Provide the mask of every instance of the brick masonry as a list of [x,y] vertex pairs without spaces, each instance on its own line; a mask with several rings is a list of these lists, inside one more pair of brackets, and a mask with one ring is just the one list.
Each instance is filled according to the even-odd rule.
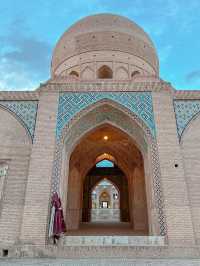
[[[70,34],[66,32],[56,48],[53,58],[51,79],[42,85],[34,92],[0,92],[0,164],[9,167],[5,177],[1,176],[0,197],[0,250],[7,249],[17,252],[18,248],[26,249],[26,244],[32,245],[28,253],[28,257],[34,254],[34,249],[39,246],[44,249],[38,253],[42,256],[55,256],[63,256],[77,253],[81,256],[86,253],[92,256],[108,254],[110,250],[85,250],[79,249],[66,251],[52,247],[47,238],[50,201],[54,168],[58,174],[62,166],[55,163],[57,154],[62,157],[57,145],[58,139],[68,145],[65,151],[69,157],[74,145],[80,140],[80,136],[98,124],[97,118],[105,122],[102,112],[92,113],[90,120],[85,110],[90,108],[92,103],[101,106],[101,101],[107,100],[107,107],[112,109],[112,99],[124,108],[115,118],[118,126],[131,134],[134,139],[142,142],[141,148],[146,160],[149,164],[146,177],[146,189],[147,199],[151,199],[148,205],[151,220],[152,232],[159,234],[158,225],[165,236],[166,246],[162,248],[150,249],[143,247],[135,247],[131,249],[114,250],[112,254],[119,255],[136,256],[142,258],[154,256],[158,258],[169,256],[199,257],[200,233],[200,184],[199,179],[200,168],[199,164],[200,152],[200,93],[196,91],[177,91],[168,83],[161,80],[158,75],[158,59],[150,38],[135,24],[129,27],[131,22],[117,17],[106,17],[98,23],[89,23],[90,19],[72,29]],[[114,76],[112,80],[98,79],[98,70],[103,65],[107,65]],[[143,104],[149,101],[140,99],[140,95],[147,97],[152,95],[150,110]],[[110,34],[105,31],[99,32],[99,26],[105,29],[105,25],[109,20]],[[69,77],[71,70],[77,71],[78,78]],[[153,152],[145,154],[142,149],[148,150],[148,144]],[[62,106],[58,104],[62,97],[66,102]],[[148,138],[152,134],[154,142],[148,142]],[[135,70],[139,71],[139,75],[132,76]],[[65,46],[65,40],[69,41],[67,50]],[[148,178],[153,171],[154,179]],[[55,186],[56,190],[59,185],[58,178]],[[179,261],[174,261],[174,265],[180,265]],[[94,51],[96,47],[100,48],[98,52]],[[131,121],[119,117],[128,117]],[[117,107],[113,113],[118,114]],[[102,43],[102,35],[106,39]],[[149,120],[145,118],[147,111]],[[67,164],[63,172],[67,172]],[[68,189],[65,185],[63,193]],[[140,117],[142,121],[137,120],[136,117]],[[21,254],[27,254],[25,250]],[[181,261],[182,265],[187,262]],[[66,206],[66,201],[62,204]],[[86,94],[90,96],[85,98]]]
[[58,99],[58,95],[55,93],[50,93],[48,94],[44,93],[40,98],[38,109],[38,115],[36,125],[35,135],[33,147],[31,156],[30,161],[30,165],[27,183],[26,192],[23,220],[21,235],[21,241],[34,243],[41,244],[45,244],[46,241],[47,225],[49,209],[50,187],[51,183],[52,167],[54,157],[55,141],[55,133]]

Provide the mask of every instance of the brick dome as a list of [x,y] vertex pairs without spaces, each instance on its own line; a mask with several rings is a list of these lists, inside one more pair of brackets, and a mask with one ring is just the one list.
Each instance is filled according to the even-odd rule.
[[127,63],[132,60],[134,64],[150,74],[157,75],[159,70],[159,63],[155,48],[152,41],[142,28],[132,21],[124,17],[110,14],[99,14],[97,15],[89,16],[80,20],[69,28],[60,38],[54,50],[52,58],[51,71],[53,77],[62,74],[66,69],[71,69],[79,63],[83,54],[83,56],[87,62],[98,61],[110,61],[106,55],[106,51],[108,55],[112,53],[113,57],[117,57],[116,61],[121,61],[120,57],[126,58]]

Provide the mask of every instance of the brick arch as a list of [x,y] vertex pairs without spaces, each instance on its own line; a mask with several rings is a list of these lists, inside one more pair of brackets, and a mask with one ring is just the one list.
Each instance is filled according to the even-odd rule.
[[119,66],[115,71],[115,78],[119,80],[124,79],[124,80],[128,80],[129,78],[129,73],[127,69],[128,68],[126,68],[123,66]]
[[[119,193],[120,197],[120,201],[124,200],[122,201],[124,202],[120,202],[121,208],[120,207],[121,215],[120,214],[121,221],[126,222],[130,221],[129,209],[128,190],[128,181],[125,175],[123,176],[117,176],[117,178],[113,176],[106,176],[106,178],[116,189]],[[83,200],[83,209],[86,208],[83,212],[82,215],[82,219],[85,219],[85,223],[90,221],[90,213],[87,208],[91,209],[91,194],[93,190],[104,178],[100,176],[96,177],[94,181],[90,176],[86,175],[83,185],[84,193],[82,194],[86,197]],[[122,184],[125,184],[125,191],[123,191],[123,187]]]
[[[55,159],[53,171],[52,190],[53,191],[57,190],[59,193],[59,186],[63,187],[63,180],[60,180],[62,171],[62,161],[64,161],[63,155],[63,151],[67,149],[68,150],[66,160],[68,160],[73,149],[82,136],[88,132],[93,128],[104,123],[109,123],[117,127],[132,137],[137,135],[137,139],[142,136],[143,143],[143,147],[140,146],[140,150],[142,149],[144,153],[148,148],[151,163],[150,170],[152,173],[152,180],[147,182],[152,182],[152,207],[154,214],[152,214],[151,219],[156,219],[155,223],[157,224],[156,234],[165,235],[166,233],[166,224],[165,219],[161,185],[160,180],[160,171],[156,140],[148,126],[144,122],[144,121],[135,114],[123,106],[111,100],[102,100],[89,106],[75,115],[65,126],[62,131],[61,137],[58,139],[55,154]],[[105,107],[111,108],[111,118],[104,112],[99,112],[100,109]],[[88,116],[93,117],[89,124],[86,123]],[[157,220],[155,217],[155,211],[157,214]],[[122,118],[122,117],[126,118],[125,122]],[[136,132],[136,127],[140,131]],[[64,162],[66,168],[67,161]]]
[[8,108],[0,104],[0,109],[2,109],[6,111],[15,118],[18,122],[25,130],[29,139],[29,140],[31,144],[33,140],[32,137],[31,133],[27,126],[24,122],[20,117],[19,115],[18,115],[14,112]]

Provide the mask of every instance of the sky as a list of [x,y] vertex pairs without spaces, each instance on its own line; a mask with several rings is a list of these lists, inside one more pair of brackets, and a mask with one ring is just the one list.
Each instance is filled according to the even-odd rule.
[[0,0],[0,90],[34,90],[42,83],[49,79],[50,75],[50,65],[52,52],[56,43],[67,28],[80,19],[89,15],[101,13],[112,13],[128,17],[139,25],[149,34],[155,45],[160,61],[160,77],[169,82],[177,89],[200,89],[200,1],[198,0],[136,0],[35,0]]

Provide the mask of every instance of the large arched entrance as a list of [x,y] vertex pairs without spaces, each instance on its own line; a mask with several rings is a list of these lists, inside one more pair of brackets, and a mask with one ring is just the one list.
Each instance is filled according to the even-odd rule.
[[[109,124],[104,124],[93,129],[83,136],[73,151],[70,158],[68,186],[67,209],[66,217],[68,230],[79,229],[84,222],[91,223],[91,198],[92,188],[100,181],[105,178],[110,180],[120,190],[120,222],[129,222],[133,231],[138,234],[148,234],[148,221],[144,173],[144,165],[142,155],[133,139],[131,139],[128,135],[118,128]],[[96,161],[99,157],[103,158],[104,155],[110,155],[114,160],[114,167],[96,167]],[[114,195],[109,195],[108,190],[104,192],[106,200],[102,203],[108,206],[111,199],[108,199]],[[104,220],[104,228],[107,221],[112,219],[112,213],[107,212],[107,220]]]
[[[116,165],[124,173],[124,180],[127,180],[128,192],[128,206],[129,220],[133,230],[145,234],[156,235],[165,234],[165,220],[163,212],[162,199],[162,194],[159,177],[159,163],[157,155],[156,143],[147,126],[132,113],[125,108],[116,103],[109,100],[104,100],[96,103],[83,110],[70,121],[63,130],[61,138],[57,147],[56,158],[55,177],[59,175],[59,193],[61,197],[66,223],[68,231],[79,229],[82,222],[83,212],[83,195],[84,183],[90,170],[95,166],[97,158],[102,158],[102,154],[107,154],[116,160]],[[58,182],[56,177],[54,185],[56,187]]]

